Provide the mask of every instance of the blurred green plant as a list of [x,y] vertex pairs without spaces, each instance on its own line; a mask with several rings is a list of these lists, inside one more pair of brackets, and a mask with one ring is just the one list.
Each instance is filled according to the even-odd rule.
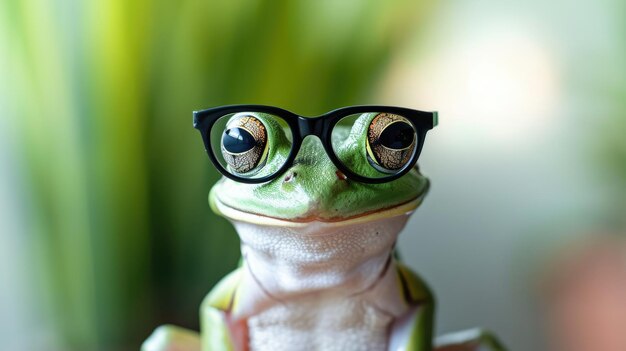
[[[616,56],[612,58],[615,66],[599,70],[606,75],[599,75],[605,79],[599,81],[594,79],[594,92],[600,96],[599,100],[603,102],[603,107],[608,107],[602,112],[606,116],[600,116],[601,125],[598,133],[600,137],[592,138],[599,146],[593,157],[601,162],[596,162],[607,179],[600,180],[612,185],[607,196],[608,208],[602,210],[605,214],[600,218],[608,222],[611,229],[622,233],[626,232],[626,71],[621,64],[626,61],[626,42],[622,41],[615,42],[614,52]],[[614,11],[617,15],[617,22],[620,26],[621,33],[626,33],[626,2],[614,0],[610,2]],[[605,78],[608,72],[610,79]]]
[[607,212],[609,217],[608,219],[612,226],[616,226],[623,231],[626,227],[626,114],[626,81],[625,79],[622,86],[616,97],[622,106],[611,117],[611,121],[608,122],[609,126],[602,131],[604,133],[606,142],[602,144],[602,160],[604,164],[601,164],[608,172],[610,182],[614,185],[610,194],[608,201],[610,207]]
[[228,222],[211,214],[205,198],[212,184],[219,178],[208,163],[200,138],[191,127],[191,110],[232,103],[255,103],[276,105],[305,114],[314,114],[345,105],[376,102],[369,99],[390,58],[425,22],[433,4],[406,0],[374,1],[146,1],[11,0],[0,3],[1,51],[9,60],[8,76],[1,89],[11,96],[11,113],[20,128],[29,206],[31,258],[39,268],[34,277],[41,296],[42,318],[54,324],[65,350],[137,349],[139,343],[156,325],[167,322],[196,328],[198,304],[215,282],[235,265],[238,258],[238,240]]

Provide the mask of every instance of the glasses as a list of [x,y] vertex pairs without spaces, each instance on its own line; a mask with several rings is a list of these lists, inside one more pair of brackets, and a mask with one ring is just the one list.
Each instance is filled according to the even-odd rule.
[[406,108],[383,106],[354,106],[337,109],[316,117],[304,117],[277,107],[258,105],[229,105],[193,112],[194,127],[200,131],[208,156],[217,169],[226,177],[242,183],[263,183],[275,179],[291,167],[307,136],[317,136],[333,164],[349,179],[364,183],[382,183],[392,181],[407,173],[416,163],[424,143],[426,133],[438,123],[437,113],[420,111]]

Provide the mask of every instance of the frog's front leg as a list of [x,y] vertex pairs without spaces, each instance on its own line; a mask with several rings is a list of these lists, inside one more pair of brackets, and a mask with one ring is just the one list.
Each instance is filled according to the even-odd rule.
[[415,307],[404,317],[396,321],[393,326],[389,346],[389,351],[432,351],[432,337],[434,313],[434,307],[431,301],[427,301],[420,306]]
[[400,262],[397,262],[397,271],[398,283],[401,287],[404,294],[404,299],[411,308],[407,314],[395,321],[392,326],[389,344],[389,351],[431,351],[433,348],[433,333],[435,304],[433,296],[429,288],[423,280],[406,266]]
[[141,346],[141,351],[200,351],[201,347],[200,338],[197,332],[171,325],[165,325],[157,328]]
[[202,338],[202,351],[219,351],[248,350],[247,324],[245,319],[233,322],[230,316],[235,296],[235,292],[239,286],[242,274],[242,268],[240,267],[222,279],[205,298],[200,309]]
[[487,331],[482,329],[477,328],[443,335],[436,339],[437,351],[506,351],[506,349],[498,339],[494,335]]
[[395,321],[392,327],[389,351],[396,351],[489,351],[506,351],[506,349],[494,335],[487,331],[480,329],[474,329],[448,334],[438,337],[433,343],[434,311],[435,304],[433,296],[428,287],[418,276],[402,263],[398,263],[398,278],[406,300],[412,308],[405,316]]
[[432,307],[427,305],[421,309],[417,308],[412,311],[405,317],[395,323],[392,332],[392,336],[390,346],[390,351],[422,351],[426,350],[443,351],[506,351],[506,349],[498,339],[491,332],[477,328],[443,335],[436,338],[433,347],[431,334],[432,330]]

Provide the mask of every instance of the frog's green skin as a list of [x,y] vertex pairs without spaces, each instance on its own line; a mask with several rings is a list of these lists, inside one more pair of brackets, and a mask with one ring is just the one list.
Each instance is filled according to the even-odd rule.
[[[326,349],[322,341],[310,346],[335,329],[310,330],[314,337],[308,339],[287,322],[272,322],[275,309],[281,318],[289,318],[292,309],[299,309],[300,302],[317,306],[313,311],[299,310],[298,314],[310,317],[314,326],[323,325],[332,316],[323,308],[326,302],[339,305],[336,313],[350,314],[341,308],[343,300],[357,299],[354,306],[375,305],[374,310],[381,310],[387,337],[384,349],[426,351],[433,350],[434,299],[427,285],[414,273],[393,257],[395,237],[409,216],[420,204],[429,187],[429,181],[415,168],[399,179],[384,184],[365,184],[346,179],[335,167],[326,154],[319,140],[307,136],[292,167],[284,174],[268,183],[258,184],[243,184],[224,178],[213,187],[209,199],[212,209],[234,223],[242,239],[243,264],[219,283],[206,297],[201,308],[202,335],[172,326],[160,326],[142,346],[142,351],[204,351],[249,350],[255,345],[270,345],[267,349]],[[363,156],[366,129],[375,114],[363,114],[348,133],[338,152],[356,159],[362,173],[378,173]],[[281,128],[264,114],[254,114],[267,126],[269,146],[266,163],[260,171],[268,173],[277,168],[289,151],[287,140]],[[482,332],[457,335],[441,339],[441,350],[482,350],[504,350],[490,335]],[[334,248],[343,245],[358,252],[353,255],[344,251],[324,256],[325,251],[316,251],[319,247]],[[350,323],[350,331],[363,329],[361,318],[340,317],[341,323]],[[368,250],[354,241],[362,233],[377,249],[365,254],[359,253]],[[376,341],[360,340],[351,343],[355,349],[367,349]],[[280,245],[263,241],[265,235],[278,237]],[[299,341],[297,345],[282,345],[282,339]],[[340,295],[353,287],[359,293]],[[371,232],[380,226],[382,240],[376,241],[380,232]],[[341,343],[342,330],[339,330],[337,343]],[[324,235],[333,241],[329,247]],[[326,269],[332,283],[325,279]],[[258,342],[264,336],[268,342]]]

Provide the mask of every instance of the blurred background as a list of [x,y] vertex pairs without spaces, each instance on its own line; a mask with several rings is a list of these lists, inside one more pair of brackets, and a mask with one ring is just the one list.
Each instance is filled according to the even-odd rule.
[[191,126],[191,110],[233,103],[271,104],[309,115],[352,104],[387,104],[440,111],[440,125],[429,134],[419,165],[432,182],[431,192],[404,232],[400,244],[404,259],[430,283],[438,298],[438,334],[481,325],[496,332],[512,350],[626,351],[626,134],[626,4],[621,0],[569,1],[523,1],[461,0],[452,2],[396,0],[380,1],[149,1],[7,0],[0,2],[0,284],[0,341],[4,350],[135,350],[156,326],[167,322],[197,330],[199,303],[215,282],[238,263],[238,238],[228,222],[211,214],[206,196],[218,176],[209,163],[198,134]]

